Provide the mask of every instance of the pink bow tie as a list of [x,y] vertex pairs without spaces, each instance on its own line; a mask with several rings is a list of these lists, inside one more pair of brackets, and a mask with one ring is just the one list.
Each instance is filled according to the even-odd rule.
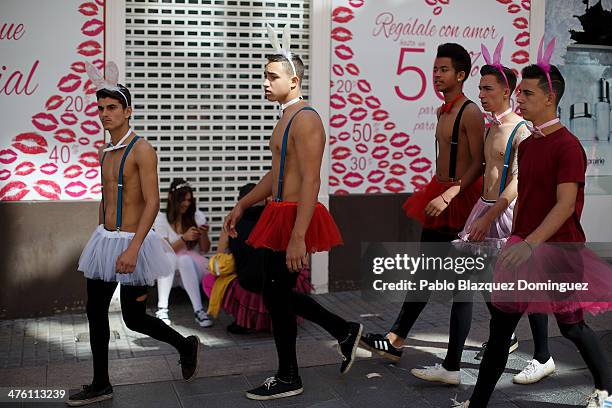
[[526,125],[528,129],[534,136],[539,137],[543,137],[545,136],[543,132],[544,129],[549,127],[560,122],[559,118],[555,118],[539,126],[536,126],[532,124],[527,123]]
[[512,111],[511,107],[499,115],[487,113],[485,117],[489,124],[490,125],[495,125],[499,126],[502,124],[501,120],[506,116],[512,112]]

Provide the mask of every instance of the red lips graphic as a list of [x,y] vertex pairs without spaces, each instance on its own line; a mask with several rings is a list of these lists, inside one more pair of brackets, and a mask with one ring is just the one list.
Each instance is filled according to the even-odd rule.
[[346,64],[345,68],[348,73],[354,76],[358,76],[360,74],[360,70],[356,65],[352,63],[347,63],[349,64]]
[[40,154],[46,152],[48,144],[44,137],[36,133],[30,133],[24,133],[20,134],[15,137],[15,142],[11,145],[20,151],[27,154]]
[[384,176],[385,178],[385,174],[382,170],[374,169],[376,170],[372,170],[368,175],[367,178],[369,182],[374,184],[378,183],[383,180]]
[[389,153],[389,148],[385,146],[378,146],[373,149],[371,153],[372,157],[373,157],[379,160],[384,159]]
[[58,108],[62,105],[64,100],[62,96],[56,95],[52,95],[47,101],[45,105],[46,109],[49,110],[54,110]]
[[59,200],[61,192],[61,187],[55,182],[51,180],[38,180],[33,188],[39,195],[48,199],[55,200]]
[[81,126],[80,126],[82,131],[89,135],[98,135],[101,129],[99,123],[94,121],[89,120],[82,122]]
[[95,152],[84,152],[86,153],[82,153],[79,157],[79,163],[86,167],[99,167],[100,165],[98,157],[98,154]]
[[332,20],[337,23],[344,24],[342,23],[347,23],[353,19],[354,17],[353,11],[350,8],[346,7],[337,7],[337,8],[333,10],[332,16]]
[[389,167],[390,162],[386,160],[382,160],[378,162],[378,166],[380,169],[384,169],[388,167]]
[[348,119],[345,115],[339,114],[335,115],[330,118],[330,126],[334,127],[335,128],[340,128],[344,126],[347,123]]
[[36,170],[34,163],[33,163],[29,161],[25,161],[27,162],[23,162],[16,167],[15,170],[15,175],[21,176],[25,176],[30,174]]
[[0,169],[0,180],[4,181],[5,180],[9,179],[11,176],[11,171],[7,169]]
[[43,164],[40,168],[40,170],[43,174],[50,175],[57,173],[58,167],[55,163],[45,163],[47,164]]
[[352,188],[358,187],[360,185],[364,182],[364,178],[360,173],[354,172],[348,172],[342,179],[345,185]]
[[81,84],[81,78],[73,73],[69,73],[69,74],[61,78],[57,85],[58,89],[62,92],[69,93],[73,92],[78,89]]
[[363,154],[367,152],[368,151],[368,147],[367,145],[363,143],[360,143],[356,145],[355,148],[359,153]]
[[329,186],[332,187],[337,187],[340,183],[339,179],[335,176],[334,175],[330,175],[329,178]]
[[344,189],[339,189],[333,192],[335,193],[333,194],[338,195],[348,195],[348,191]]
[[98,35],[104,31],[104,23],[99,20],[94,18],[86,22],[82,25],[81,30],[82,34],[87,36],[94,37]]
[[88,137],[81,137],[78,139],[78,143],[83,146],[85,146],[89,144],[90,140]]
[[65,193],[71,197],[76,198],[80,197],[86,193],[87,193],[87,186],[83,183],[80,181],[74,181],[76,182],[71,182],[65,186],[64,191]]
[[392,157],[395,160],[399,160],[403,159],[404,156],[402,152],[396,151],[397,152],[393,152]]
[[385,181],[385,183],[384,188],[388,191],[392,192],[393,193],[397,193],[401,192],[405,189],[405,185],[403,181],[399,179],[395,178],[390,178]]
[[72,126],[78,122],[78,119],[76,115],[72,113],[68,112],[65,112],[60,118],[63,123],[68,126]]
[[104,63],[105,63],[103,59],[97,59],[92,62],[92,63],[98,70],[102,71],[104,68]]
[[331,32],[331,38],[336,41],[343,42],[349,41],[352,40],[353,36],[351,31],[343,27],[339,26],[334,28]]
[[522,30],[527,29],[528,25],[528,21],[527,18],[523,17],[518,17],[514,19],[513,24],[516,28]]
[[98,11],[98,7],[93,3],[87,2],[89,3],[84,3],[80,5],[79,10],[80,13],[84,15],[89,17],[92,16],[97,15]]
[[93,179],[98,177],[99,173],[100,172],[96,169],[89,169],[85,174],[85,178],[89,179]]
[[44,132],[51,131],[55,130],[58,126],[58,122],[54,115],[48,113],[42,112],[37,114],[32,117],[32,124],[39,130]]
[[365,100],[366,105],[370,108],[373,109],[377,109],[381,106],[381,102],[380,101],[377,97],[373,96],[368,96]]
[[515,63],[520,65],[525,63],[529,61],[529,54],[527,51],[523,50],[518,50],[512,54],[511,60]]
[[86,106],[84,109],[84,113],[88,116],[97,116],[98,114],[98,107],[97,102],[93,102],[91,103],[86,105]]
[[515,44],[521,47],[525,47],[525,46],[529,45],[530,40],[530,36],[529,32],[525,31],[524,31],[520,33],[515,37]]
[[64,177],[67,178],[74,178],[79,177],[82,173],[82,169],[80,165],[75,164],[70,166],[64,170]]
[[392,165],[391,166],[389,170],[390,173],[396,176],[401,176],[405,174],[406,174],[407,170],[405,166],[401,164],[397,163],[396,163]]
[[349,115],[352,120],[358,122],[364,120],[366,117],[368,112],[364,109],[360,107],[352,109],[352,110]]
[[87,95],[92,95],[96,93],[97,89],[97,88],[90,79],[84,84],[83,89],[84,93]]
[[332,69],[333,73],[337,76],[343,76],[344,74],[344,69],[341,65],[337,64],[332,65]]
[[350,156],[351,156],[351,151],[347,147],[339,146],[332,150],[331,155],[332,159],[335,160],[339,161],[345,159]]
[[362,104],[363,100],[363,97],[360,95],[356,93],[350,93],[348,97],[348,101],[355,105],[359,105]]
[[333,94],[330,98],[330,106],[334,109],[338,110],[343,109],[346,105],[346,100],[342,96],[337,94]]
[[78,53],[86,57],[89,57],[94,56],[101,53],[101,45],[96,41],[92,40],[88,40],[81,43],[78,47]]
[[364,79],[360,79],[357,83],[358,88],[364,93],[368,94],[371,90],[371,86],[368,81]]
[[421,152],[421,147],[417,145],[410,145],[404,150],[404,154],[408,156],[409,157],[413,157],[418,156]]
[[365,0],[349,0],[349,3],[352,7],[357,8],[358,8],[364,5]]
[[374,194],[381,193],[382,190],[377,186],[370,186],[366,189],[365,193],[368,194]]
[[349,139],[350,138],[350,134],[347,132],[342,132],[338,135],[338,139],[341,141],[345,141]]
[[79,73],[85,73],[86,71],[86,67],[85,63],[81,61],[78,61],[71,64],[71,68],[74,72]]
[[409,165],[410,169],[417,173],[421,173],[426,171],[430,169],[432,164],[430,160],[424,157],[419,158],[415,159]]
[[26,187],[26,184],[20,181],[12,181],[0,189],[0,201],[18,201],[22,199],[27,195],[29,191]]
[[345,171],[346,173],[346,167],[343,163],[337,162],[331,166],[333,172],[340,174],[343,174]]
[[337,143],[337,137],[332,135],[331,137],[330,135],[329,141],[329,145],[332,146],[336,143]]
[[388,131],[395,129],[396,126],[395,123],[391,122],[388,122],[384,124],[384,129]]
[[97,150],[99,150],[102,146],[106,145],[105,144],[104,140],[98,140],[94,142],[93,147]]
[[335,47],[335,52],[336,56],[342,60],[348,60],[352,58],[354,54],[352,49],[349,46],[342,44]]
[[514,0],[497,0],[499,3],[504,4],[508,4],[512,2]]
[[373,137],[374,142],[379,144],[384,143],[386,142],[387,138],[388,137],[384,134],[381,133],[377,134]]
[[531,6],[531,0],[522,0],[521,3],[522,7],[526,10],[529,11]]
[[98,183],[91,186],[90,191],[91,194],[100,194],[102,190],[102,185],[99,183]]
[[509,4],[508,7],[507,11],[512,14],[514,14],[520,12],[521,9],[520,6],[519,6],[515,4]]
[[383,121],[387,119],[388,119],[389,115],[387,111],[380,109],[375,111],[374,111],[372,116],[375,121]]
[[391,137],[390,142],[391,145],[396,148],[401,148],[409,142],[410,138],[406,133],[402,132],[397,132]]
[[428,181],[424,176],[420,175],[416,175],[411,178],[411,183],[415,189],[415,191],[417,191],[421,189],[427,185]]
[[4,150],[0,150],[0,163],[5,164],[10,164],[14,162],[17,158],[17,154],[11,149],[2,149]]
[[65,128],[67,129],[63,129],[57,130],[54,134],[54,138],[60,142],[65,143],[71,143],[75,141],[76,140],[76,136],[75,132],[70,129]]

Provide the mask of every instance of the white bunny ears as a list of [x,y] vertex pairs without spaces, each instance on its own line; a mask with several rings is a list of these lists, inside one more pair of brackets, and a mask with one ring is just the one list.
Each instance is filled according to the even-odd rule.
[[266,24],[267,33],[271,44],[277,54],[282,55],[285,57],[291,66],[293,75],[294,76],[298,75],[295,66],[292,60],[293,55],[290,50],[290,38],[291,40],[290,28],[288,24],[284,26],[283,30],[282,41],[283,39],[282,48],[277,35],[273,28],[268,24]]
[[100,71],[89,62],[86,63],[86,72],[98,91],[103,89],[116,92],[122,95],[128,107],[130,104],[127,97],[118,85],[119,71],[117,65],[111,61],[106,64],[105,69],[106,77],[104,77]]

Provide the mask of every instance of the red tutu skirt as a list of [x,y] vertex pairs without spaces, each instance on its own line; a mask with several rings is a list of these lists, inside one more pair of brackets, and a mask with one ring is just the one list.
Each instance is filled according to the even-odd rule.
[[[577,312],[587,312],[595,314],[612,309],[612,266],[582,244],[545,243],[535,248],[531,257],[516,269],[502,267],[500,262],[496,265],[494,276],[494,284],[513,283],[513,290],[503,289],[495,285],[492,293],[492,303],[499,309],[508,313],[554,313],[558,315],[575,316]],[[522,241],[519,236],[511,236],[503,250],[505,250]],[[575,323],[571,321],[564,323]]]
[[[270,202],[266,206],[256,225],[251,232],[246,243],[255,248],[265,248],[277,251],[285,251],[288,245],[295,222],[297,211],[297,202]],[[308,253],[327,251],[333,247],[343,243],[339,230],[327,209],[321,203],[317,203],[314,210],[305,238],[306,248]]]
[[431,229],[441,229],[462,230],[474,206],[480,197],[482,190],[482,178],[480,178],[465,190],[458,194],[441,214],[435,217],[427,216],[424,211],[428,203],[451,187],[458,184],[455,182],[441,182],[434,176],[430,182],[421,190],[411,195],[405,202],[402,207],[407,216],[420,222],[424,228]]

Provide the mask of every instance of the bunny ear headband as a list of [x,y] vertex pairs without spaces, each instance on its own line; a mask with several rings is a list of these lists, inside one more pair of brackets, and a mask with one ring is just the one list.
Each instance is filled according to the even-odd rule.
[[510,89],[509,82],[506,75],[504,71],[504,67],[501,63],[501,53],[503,48],[504,38],[502,37],[498,43],[492,59],[489,52],[485,45],[481,43],[481,48],[483,56],[487,65],[489,65],[497,69],[502,75],[505,81],[507,88]]
[[289,63],[292,69],[293,76],[297,76],[297,72],[294,64],[292,60],[293,55],[290,50],[290,38],[291,40],[290,28],[288,24],[284,26],[282,39],[283,41],[282,48],[277,35],[273,28],[268,24],[266,24],[266,27],[269,40],[276,53],[285,57]]
[[86,72],[98,91],[104,89],[110,91],[117,92],[122,95],[128,106],[130,105],[126,96],[118,85],[119,72],[116,64],[112,61],[107,63],[105,69],[106,77],[104,77],[100,71],[89,62],[86,63]]
[[551,80],[550,73],[551,66],[550,62],[554,49],[556,41],[556,36],[547,44],[545,51],[543,51],[544,39],[544,35],[539,44],[537,60],[536,64],[545,74],[547,78],[550,92],[554,93]]

